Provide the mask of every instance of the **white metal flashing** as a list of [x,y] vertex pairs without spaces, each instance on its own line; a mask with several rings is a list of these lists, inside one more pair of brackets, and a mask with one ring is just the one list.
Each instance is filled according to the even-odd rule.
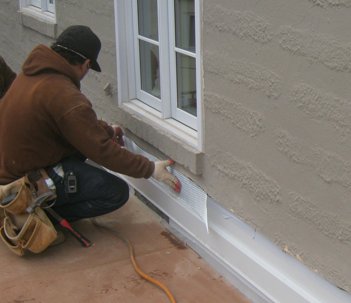
[[[205,226],[208,232],[207,211],[207,196],[205,192],[199,187],[188,179],[182,174],[178,172],[172,168],[169,170],[179,179],[182,184],[182,190],[180,193],[170,192],[165,184],[158,182],[154,179],[150,179],[150,181],[158,190],[169,193],[177,203],[181,205],[185,208],[200,220]],[[137,154],[140,154],[144,156],[153,161],[159,160],[157,158],[148,153],[143,150],[129,138],[125,137],[124,139],[126,148],[132,151]]]
[[[186,190],[181,197],[175,194],[171,190],[154,180],[137,179],[119,175],[169,217],[169,228],[203,257],[219,272],[254,303],[351,303],[351,295],[326,281],[294,258],[288,255],[275,245],[248,225],[241,221],[228,211],[223,208],[199,189],[187,178],[175,170],[176,175],[183,181],[183,188],[198,190],[198,195],[200,202],[194,200],[192,193]],[[203,200],[205,200],[205,213],[200,212],[197,207],[193,208],[188,205],[196,202],[203,207]],[[140,152],[140,148],[129,141],[128,148],[135,152]]]

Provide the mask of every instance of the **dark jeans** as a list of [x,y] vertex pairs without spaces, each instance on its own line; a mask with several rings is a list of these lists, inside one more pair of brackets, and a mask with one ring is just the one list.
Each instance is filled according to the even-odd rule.
[[129,187],[127,183],[121,179],[101,169],[95,167],[78,158],[68,158],[61,162],[64,172],[72,171],[75,175],[77,179],[77,193],[66,193],[63,178],[57,178],[57,174],[54,179],[49,173],[49,175],[54,181],[56,187],[57,199],[53,209],[64,218],[70,221],[74,221],[85,218],[89,218],[99,216],[113,211],[119,208],[125,204],[129,197]]

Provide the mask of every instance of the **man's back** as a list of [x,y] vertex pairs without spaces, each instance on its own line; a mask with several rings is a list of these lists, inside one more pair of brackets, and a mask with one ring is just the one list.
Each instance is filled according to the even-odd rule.
[[53,165],[65,158],[79,153],[99,164],[115,171],[135,177],[149,177],[154,169],[154,164],[144,157],[134,154],[123,148],[113,140],[113,130],[106,122],[98,120],[90,102],[80,91],[80,82],[71,64],[53,50],[43,45],[39,45],[32,52],[23,65],[23,72],[19,74],[0,103],[0,184],[6,184],[19,178],[30,171]]
[[[66,67],[65,74],[61,73],[55,66],[66,62],[55,55],[48,47],[40,46],[33,51],[38,53],[28,58],[24,64],[24,71],[17,76],[11,87],[0,103],[0,152],[0,184],[5,184],[23,176],[26,172],[53,164],[57,162],[64,157],[71,154],[75,151],[68,142],[64,142],[61,131],[58,126],[60,122],[60,117],[72,108],[71,97],[66,96],[77,94],[77,103],[82,102],[78,97],[81,95],[78,86],[79,82],[69,78],[69,63]],[[45,57],[51,63],[46,65],[45,60],[34,59],[36,56]],[[33,64],[33,60],[45,61],[36,65]]]

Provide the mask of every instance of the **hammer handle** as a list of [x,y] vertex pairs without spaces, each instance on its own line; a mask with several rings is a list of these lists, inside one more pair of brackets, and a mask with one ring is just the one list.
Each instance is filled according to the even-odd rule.
[[75,230],[67,220],[63,218],[55,211],[51,208],[47,208],[46,211],[56,219],[62,227],[66,229],[80,242],[82,246],[87,247],[88,247],[92,246],[92,242],[83,236],[82,234]]
[[92,246],[92,245],[91,241],[86,238],[72,227],[66,219],[63,219],[59,221],[59,224],[70,232],[84,247],[88,247]]

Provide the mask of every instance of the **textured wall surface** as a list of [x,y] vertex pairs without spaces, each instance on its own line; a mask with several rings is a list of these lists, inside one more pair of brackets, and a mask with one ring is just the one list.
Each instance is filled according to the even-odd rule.
[[279,245],[284,250],[338,286],[351,292],[351,201],[351,33],[351,0],[311,0],[285,1],[223,0],[213,1],[205,0],[203,22],[205,133],[205,170],[203,181],[208,192],[218,201]]
[[[70,1],[56,1],[57,16],[60,32],[66,27],[72,24],[84,24],[90,26],[99,37],[102,43],[102,47],[99,56],[99,63],[103,72],[99,73],[91,71],[82,83],[83,92],[87,94],[94,105],[94,108],[100,117],[110,122],[116,122],[117,118],[120,113],[117,107],[116,99],[117,93],[116,66],[116,55],[114,11],[114,5],[113,0],[93,1],[68,0]],[[111,95],[106,95],[104,88],[110,84]]]
[[42,35],[37,34],[21,25],[19,14],[17,12],[19,9],[19,1],[5,0],[0,0],[0,53],[15,72],[19,72],[21,66],[29,51],[36,45],[40,43],[46,44],[49,43],[50,39]]
[[[91,71],[82,82],[82,91],[88,95],[93,103],[98,115],[109,121],[114,122],[119,114],[116,104],[117,87],[116,76],[115,28],[114,25],[114,5],[112,0],[92,1],[66,0],[68,1],[56,1],[57,30],[58,34],[69,25],[78,24],[89,25],[100,38],[102,42],[102,48],[99,57],[99,62],[102,69],[101,74]],[[0,53],[15,71],[19,72],[22,64],[31,50],[38,44],[44,44],[49,46],[53,40],[39,32],[23,26],[20,21],[19,6],[19,1],[7,0],[0,0]],[[110,82],[112,95],[106,95],[104,88]]]

